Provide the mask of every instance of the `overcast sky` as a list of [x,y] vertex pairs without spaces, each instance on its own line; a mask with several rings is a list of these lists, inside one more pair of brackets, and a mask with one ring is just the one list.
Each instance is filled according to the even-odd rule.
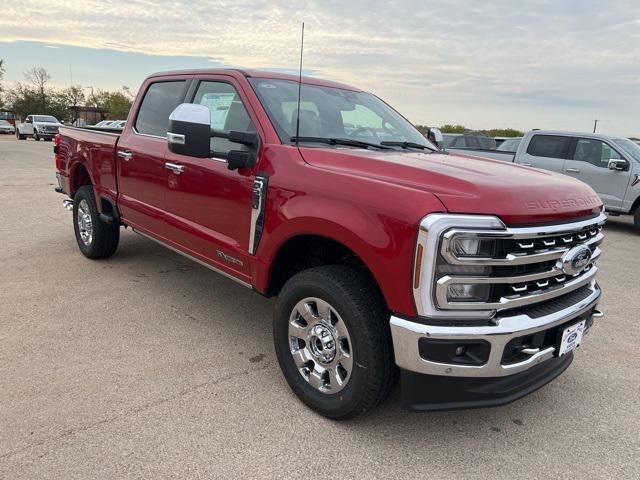
[[592,128],[594,119],[599,118],[599,130],[640,136],[640,0],[617,1],[573,0],[469,1],[457,0],[335,0],[315,1],[293,0],[191,0],[187,1],[113,0],[4,0],[0,9],[0,57],[7,61],[7,80],[22,80],[22,71],[32,66],[43,66],[51,72],[55,84],[68,85],[72,74],[74,83],[104,88],[137,87],[144,76],[157,70],[227,65],[254,68],[297,69],[301,21],[306,21],[305,70],[312,75],[352,84],[380,95],[415,123],[434,125],[460,123],[472,128],[511,127],[522,129],[547,128],[584,131]]

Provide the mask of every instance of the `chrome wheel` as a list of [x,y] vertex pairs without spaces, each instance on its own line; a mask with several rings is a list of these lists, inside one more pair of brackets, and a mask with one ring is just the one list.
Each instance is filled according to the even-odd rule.
[[309,384],[320,392],[330,394],[340,391],[347,385],[352,371],[353,363],[352,343],[346,325],[338,313],[327,302],[315,297],[310,297],[302,300],[296,304],[291,313],[288,326],[290,351],[298,371]]
[[87,201],[84,199],[79,202],[77,213],[77,222],[79,234],[82,241],[87,246],[91,244],[93,237],[93,225],[91,215]]

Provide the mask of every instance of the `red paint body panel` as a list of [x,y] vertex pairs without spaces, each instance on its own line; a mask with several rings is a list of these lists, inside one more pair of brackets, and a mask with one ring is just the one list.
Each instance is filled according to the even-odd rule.
[[[598,213],[602,203],[590,187],[569,177],[498,161],[410,151],[370,151],[345,148],[318,148],[283,145],[245,75],[296,80],[294,76],[262,72],[196,70],[152,75],[145,81],[132,108],[122,137],[80,129],[61,128],[61,154],[65,160],[61,175],[73,179],[73,170],[79,163],[86,166],[98,196],[104,195],[117,202],[124,222],[264,292],[268,287],[274,262],[279,249],[286,241],[298,235],[315,234],[336,240],[355,252],[369,268],[379,285],[390,310],[410,317],[416,314],[411,285],[415,243],[420,220],[429,213],[444,212],[496,215],[509,225],[531,224],[576,219]],[[235,86],[260,134],[261,144],[257,165],[252,169],[228,170],[224,164],[211,159],[188,158],[169,152],[165,139],[141,136],[132,129],[143,93],[151,82],[172,78],[225,80]],[[269,176],[263,234],[255,256],[248,252],[253,179],[259,171]],[[185,172],[177,176],[163,167],[166,161],[185,165]],[[303,79],[304,83],[354,89],[340,84],[313,79]],[[135,155],[129,163],[116,156],[116,150],[128,149]],[[237,259],[241,264],[232,264],[219,259],[218,250]],[[66,193],[74,194],[71,184]]]

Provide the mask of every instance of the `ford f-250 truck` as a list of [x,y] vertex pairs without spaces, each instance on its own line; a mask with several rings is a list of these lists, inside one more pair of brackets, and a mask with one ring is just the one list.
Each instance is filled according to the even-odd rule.
[[283,374],[294,392],[311,408],[330,418],[343,419],[367,412],[383,400],[401,375],[403,404],[417,411],[497,405],[513,401],[544,385],[565,370],[594,319],[603,315],[596,309],[601,293],[595,280],[604,220],[601,201],[590,187],[566,176],[492,160],[474,160],[443,154],[399,114],[375,96],[352,87],[326,81],[265,72],[232,70],[199,70],[155,74],[144,81],[121,134],[62,126],[54,148],[59,191],[68,194],[77,243],[84,256],[95,260],[115,253],[123,225],[264,295],[277,297],[273,319],[274,346]]
[[600,197],[609,215],[631,214],[634,218],[635,230],[640,234],[640,146],[631,140],[622,136],[597,133],[585,133],[533,130],[524,135],[515,152],[495,150],[449,148],[453,153],[490,158],[553,171],[567,175],[583,181],[592,187]]

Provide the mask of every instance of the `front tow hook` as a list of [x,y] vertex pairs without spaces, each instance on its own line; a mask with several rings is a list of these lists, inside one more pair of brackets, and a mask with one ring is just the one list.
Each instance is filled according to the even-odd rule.
[[64,208],[72,212],[74,203],[73,200],[68,199],[64,199],[66,200],[63,200],[63,204]]

